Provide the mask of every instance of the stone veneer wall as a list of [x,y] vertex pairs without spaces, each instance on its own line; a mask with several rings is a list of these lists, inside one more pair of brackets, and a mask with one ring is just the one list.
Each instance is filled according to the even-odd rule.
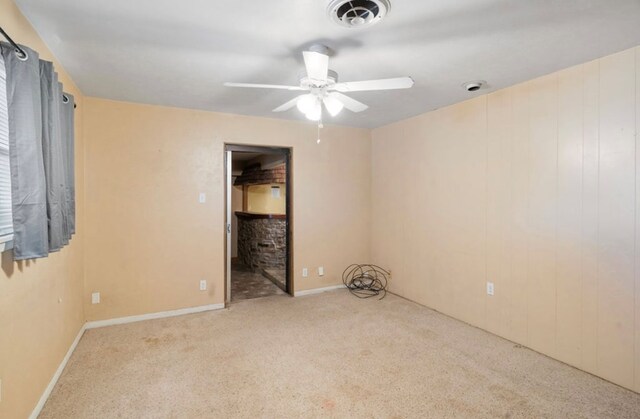
[[286,220],[283,218],[255,218],[250,215],[242,215],[242,213],[236,213],[238,216],[238,258],[240,262],[258,273],[263,269],[285,269],[286,259]]

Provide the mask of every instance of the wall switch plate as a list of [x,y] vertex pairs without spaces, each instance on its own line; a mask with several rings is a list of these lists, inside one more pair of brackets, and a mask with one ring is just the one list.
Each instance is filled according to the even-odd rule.
[[203,192],[202,191],[199,195],[199,203],[205,203],[206,201],[206,194]]
[[303,268],[302,271],[302,276],[306,278],[307,276],[308,278],[308,270],[307,268]]
[[99,304],[101,299],[100,294],[99,292],[93,292],[91,298],[92,296],[92,304]]
[[324,274],[324,269],[322,266],[318,268],[318,274],[319,276],[323,276]]
[[488,295],[493,296],[494,294],[494,283],[490,282],[487,282],[487,293]]
[[201,291],[205,291],[207,288],[207,281],[205,280],[200,280],[199,287],[199,288]]

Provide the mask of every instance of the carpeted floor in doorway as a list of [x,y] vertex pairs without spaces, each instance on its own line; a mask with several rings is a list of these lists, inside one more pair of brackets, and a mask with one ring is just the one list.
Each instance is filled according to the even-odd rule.
[[391,294],[381,301],[357,299],[344,290],[303,297],[276,296],[234,303],[229,309],[89,330],[83,337],[39,418],[276,418],[299,417],[470,418],[638,418],[640,414],[640,395]]

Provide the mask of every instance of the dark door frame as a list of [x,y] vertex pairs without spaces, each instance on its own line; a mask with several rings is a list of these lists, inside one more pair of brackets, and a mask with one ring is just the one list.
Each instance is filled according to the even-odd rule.
[[290,296],[294,296],[293,271],[293,230],[292,226],[293,220],[292,189],[292,148],[287,147],[248,145],[225,143],[224,146],[225,155],[224,164],[224,210],[225,216],[224,243],[225,289],[224,287],[225,305],[230,303],[227,299],[227,295],[230,295],[227,287],[231,286],[228,280],[230,276],[228,261],[231,256],[228,252],[228,247],[227,243],[228,237],[227,230],[231,224],[231,220],[227,219],[227,207],[232,204],[228,200],[228,192],[227,171],[230,170],[226,157],[226,152],[251,152],[255,153],[285,155],[286,179],[285,191],[286,197],[285,207],[286,209],[286,234],[285,238],[286,242],[286,259],[285,263],[286,279],[286,291]]

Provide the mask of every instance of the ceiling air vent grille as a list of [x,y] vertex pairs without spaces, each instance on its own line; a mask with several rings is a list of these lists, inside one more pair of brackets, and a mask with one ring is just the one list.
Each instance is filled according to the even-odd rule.
[[352,28],[359,28],[369,26],[374,24],[381,20],[390,11],[390,0],[332,0],[329,5],[327,11],[332,20],[341,26]]

